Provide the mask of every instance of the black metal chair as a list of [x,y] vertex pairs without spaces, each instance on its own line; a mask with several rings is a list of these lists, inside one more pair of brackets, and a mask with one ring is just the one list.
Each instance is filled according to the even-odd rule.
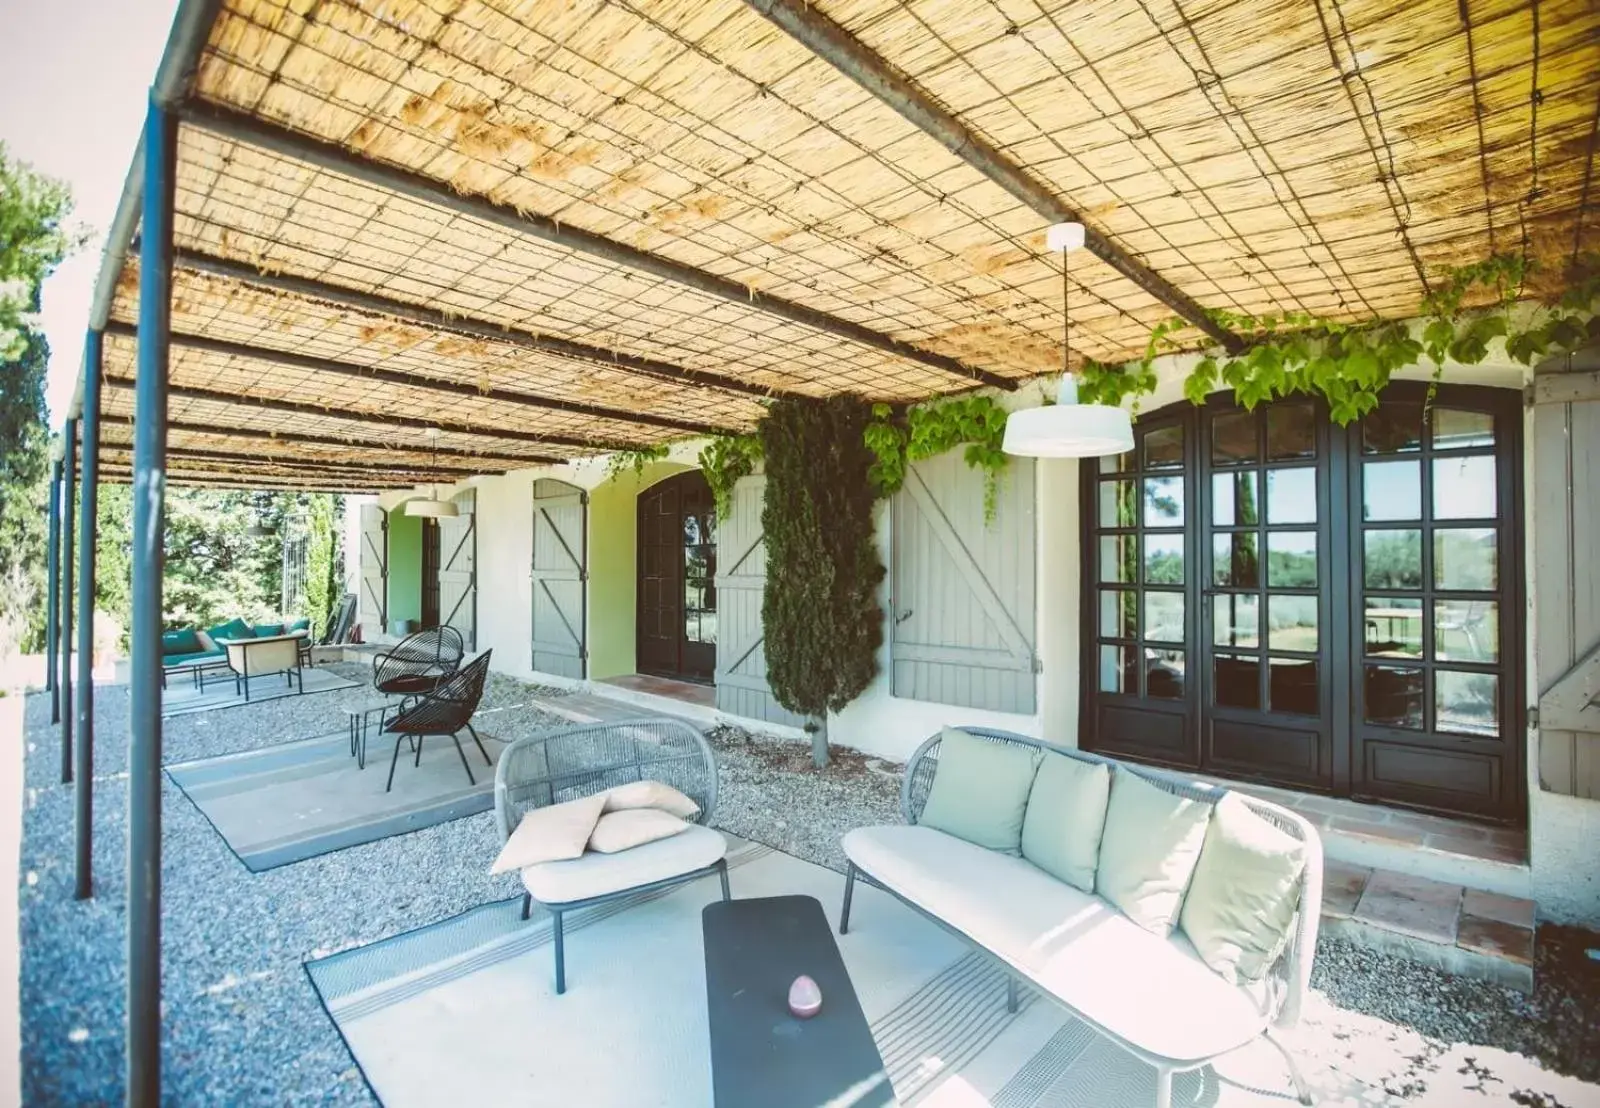
[[385,792],[391,790],[401,744],[409,738],[415,742],[415,765],[419,766],[424,737],[449,735],[454,742],[470,783],[476,783],[458,737],[460,729],[468,730],[488,765],[494,765],[470,721],[482,697],[492,651],[487,651],[443,681],[412,706],[403,710],[383,727],[384,732],[397,735]]
[[374,688],[384,695],[410,697],[426,695],[459,670],[465,651],[462,636],[453,627],[441,626],[410,635],[391,650],[378,653],[374,658]]

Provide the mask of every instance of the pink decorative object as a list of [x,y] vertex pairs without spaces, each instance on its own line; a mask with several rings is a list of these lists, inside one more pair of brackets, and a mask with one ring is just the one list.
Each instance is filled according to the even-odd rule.
[[788,996],[789,1009],[794,1016],[804,1019],[811,1018],[819,1012],[822,1005],[822,995],[819,987],[813,979],[804,974],[795,979],[790,988]]

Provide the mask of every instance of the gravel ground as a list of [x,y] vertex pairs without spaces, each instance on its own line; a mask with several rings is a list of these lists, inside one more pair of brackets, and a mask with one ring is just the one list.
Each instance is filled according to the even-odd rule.
[[[498,844],[489,812],[254,875],[245,870],[198,810],[168,781],[163,794],[164,1083],[168,1101],[183,1104],[373,1104],[373,1099],[302,969],[302,960],[393,935],[515,892],[515,880],[485,875]],[[28,698],[22,901],[23,1100],[29,1104],[113,1102],[121,1099],[125,970],[127,690],[97,689],[96,897],[83,904],[72,900],[72,792],[57,781],[59,754],[44,695]],[[1479,1074],[1472,1044],[1525,1054],[1532,1062],[1495,1054],[1482,1082],[1501,1082],[1511,1102],[1552,1106],[1562,1102],[1530,1089],[1539,1066],[1600,1082],[1600,964],[1584,955],[1600,936],[1545,926],[1540,930],[1538,987],[1531,997],[1446,975],[1340,942],[1321,942],[1313,985],[1321,991],[1303,1029],[1318,1059],[1357,1071],[1350,1043],[1382,1041],[1388,1061],[1372,1079],[1394,1098],[1418,1095],[1444,1066]],[[837,840],[845,828],[898,819],[898,767],[843,751],[823,773],[812,772],[805,746],[723,728],[710,736],[721,765],[720,827],[838,870],[844,867]],[[165,728],[166,762],[264,746],[339,728],[341,703],[371,698],[360,688],[172,719]],[[483,703],[488,732],[508,739],[561,721],[528,706],[528,697],[562,695],[493,675]],[[329,667],[362,680],[365,666]],[[396,873],[425,875],[397,883]]]

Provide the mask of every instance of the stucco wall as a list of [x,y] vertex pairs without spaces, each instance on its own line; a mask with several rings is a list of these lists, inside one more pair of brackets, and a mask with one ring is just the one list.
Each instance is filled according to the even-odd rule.
[[387,616],[390,623],[404,619],[421,621],[422,519],[406,515],[402,506],[388,512],[388,558]]

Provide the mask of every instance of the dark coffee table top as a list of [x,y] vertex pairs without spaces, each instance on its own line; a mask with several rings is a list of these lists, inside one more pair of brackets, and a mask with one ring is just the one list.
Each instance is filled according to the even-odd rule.
[[[892,1087],[820,903],[807,895],[714,902],[702,910],[714,1096],[716,1108],[812,1108],[835,1101],[857,1108],[877,1108],[895,1103]],[[790,1015],[787,1004],[789,986],[802,973],[817,981],[823,997],[821,1012],[806,1021]]]

